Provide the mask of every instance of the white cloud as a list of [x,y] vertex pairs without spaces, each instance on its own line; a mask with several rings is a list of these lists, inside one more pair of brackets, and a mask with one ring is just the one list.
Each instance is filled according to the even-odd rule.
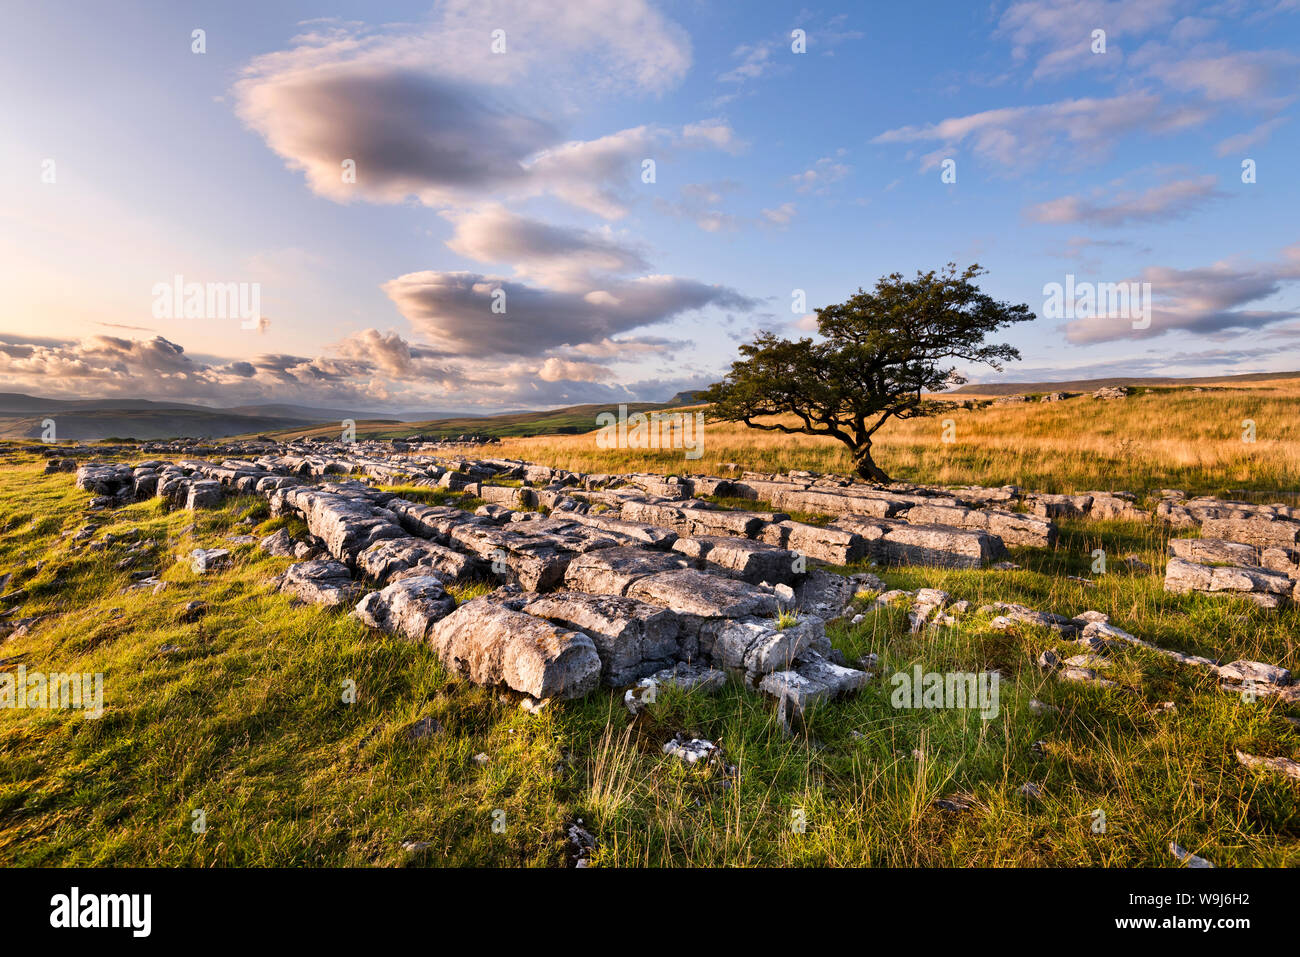
[[937,167],[942,159],[960,145],[967,145],[978,158],[1010,170],[1026,170],[1060,157],[1067,147],[1070,159],[1099,159],[1111,154],[1125,134],[1136,131],[1166,133],[1199,126],[1211,115],[1201,108],[1166,104],[1158,95],[1148,92],[1135,92],[1109,98],[1078,98],[1039,105],[1001,108],[955,117],[922,126],[898,127],[875,136],[872,143],[940,143],[943,147],[923,157],[921,172]]
[[1216,188],[1217,178],[1211,174],[1195,178],[1170,182],[1141,192],[1123,191],[1102,199],[1100,189],[1094,197],[1071,195],[1035,205],[1026,210],[1026,218],[1032,221],[1051,224],[1076,223],[1105,227],[1115,227],[1134,222],[1162,222],[1181,218],[1207,201],[1223,194]]
[[1149,282],[1155,300],[1150,328],[1135,330],[1127,320],[1105,317],[1075,319],[1065,324],[1067,339],[1075,345],[1161,336],[1174,331],[1221,337],[1254,330],[1300,316],[1300,311],[1286,309],[1244,308],[1275,296],[1288,284],[1300,279],[1300,243],[1284,249],[1277,263],[1239,264],[1224,260],[1208,266],[1189,269],[1157,266],[1148,267],[1128,281]]

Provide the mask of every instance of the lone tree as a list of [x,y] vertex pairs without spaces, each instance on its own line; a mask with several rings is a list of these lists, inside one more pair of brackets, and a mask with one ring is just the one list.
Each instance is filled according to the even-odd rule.
[[[872,437],[889,418],[912,418],[936,413],[945,403],[922,399],[922,394],[968,381],[944,361],[953,358],[1000,368],[1002,361],[1021,358],[1017,349],[1008,344],[984,344],[984,337],[1005,325],[1035,318],[1027,303],[1013,306],[982,293],[971,281],[985,272],[976,263],[960,272],[952,262],[941,272],[918,273],[912,280],[895,273],[880,279],[871,293],[861,289],[845,303],[815,309],[821,341],[780,339],[770,332],[760,332],[753,343],[740,346],[741,355],[723,381],[714,384],[704,393],[717,418],[762,430],[832,436],[850,447],[858,476],[884,484],[891,480],[871,457]],[[801,424],[755,420],[775,416],[795,416]]]

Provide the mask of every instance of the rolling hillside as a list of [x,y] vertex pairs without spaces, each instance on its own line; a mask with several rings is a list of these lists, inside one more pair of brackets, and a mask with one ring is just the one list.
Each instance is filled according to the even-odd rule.
[[970,383],[941,394],[945,396],[995,396],[1056,391],[1090,392],[1107,387],[1166,387],[1220,385],[1227,387],[1242,387],[1268,381],[1300,378],[1300,372],[1282,372],[1278,373],[1256,373],[1226,376],[1186,377],[1122,377],[1042,382]]
[[[461,435],[481,435],[497,437],[525,437],[541,435],[572,435],[590,432],[597,428],[596,417],[603,412],[617,412],[617,407],[604,404],[586,404],[545,411],[516,412],[474,417],[465,416],[417,422],[356,421],[356,435],[358,439],[391,439],[418,435],[430,438],[455,438]],[[287,429],[263,433],[278,439],[309,438],[338,439],[340,423],[332,422],[327,425]],[[629,413],[683,408],[679,396],[669,403],[625,403]]]

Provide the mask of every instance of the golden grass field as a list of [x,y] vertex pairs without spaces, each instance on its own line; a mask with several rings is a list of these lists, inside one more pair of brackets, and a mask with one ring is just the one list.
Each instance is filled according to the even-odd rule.
[[[874,457],[895,480],[942,484],[1012,484],[1049,492],[1178,488],[1195,493],[1300,490],[1300,380],[1280,379],[1233,386],[1155,389],[1117,400],[1098,400],[1086,395],[1051,403],[1011,403],[968,410],[955,407],[951,415],[890,422],[877,433]],[[738,424],[709,421],[706,408],[702,457],[687,461],[680,450],[599,449],[595,433],[561,436],[512,437],[501,440],[501,455],[586,472],[725,473],[725,463],[765,473],[796,469],[849,475],[852,461],[845,446],[828,438],[754,430]],[[942,442],[945,418],[955,425],[955,442]],[[1255,441],[1243,441],[1247,419],[1255,423]]]

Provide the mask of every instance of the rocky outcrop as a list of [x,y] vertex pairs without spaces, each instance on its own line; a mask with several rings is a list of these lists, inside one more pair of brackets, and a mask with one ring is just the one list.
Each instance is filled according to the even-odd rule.
[[433,625],[455,610],[455,600],[445,592],[443,581],[437,577],[425,575],[405,578],[378,591],[369,593],[357,604],[354,613],[361,621],[373,628],[404,636],[412,641],[421,642],[426,640]]
[[522,612],[512,610],[483,597],[466,603],[434,625],[429,634],[429,645],[448,669],[464,678],[481,685],[503,685],[537,699],[582,697],[596,688],[601,680],[602,663],[591,637]]
[[294,596],[308,603],[335,606],[351,603],[361,589],[352,580],[347,566],[338,561],[323,559],[289,565],[281,585],[281,591]]
[[1167,562],[1164,586],[1166,591],[1177,593],[1199,592],[1209,594],[1227,594],[1247,598],[1265,608],[1276,608],[1284,604],[1295,591],[1296,583],[1285,574],[1254,566],[1216,566],[1197,563],[1178,558],[1172,558]]
[[834,523],[835,527],[860,535],[864,541],[867,556],[883,564],[912,564],[962,568],[976,568],[1005,557],[1005,546],[999,537],[977,529],[959,529],[941,525],[918,525],[854,515],[842,517]]
[[561,592],[540,597],[520,609],[526,613],[588,636],[595,646],[601,662],[601,677],[604,684],[611,686],[624,685],[695,656],[695,642],[683,643],[681,620],[672,610],[633,599],[609,595],[592,595],[575,592]]
[[1046,519],[1022,513],[991,509],[973,509],[956,506],[920,505],[912,508],[903,513],[907,520],[912,523],[982,530],[1001,539],[1005,544],[1049,548],[1055,545],[1058,533],[1054,523]]

